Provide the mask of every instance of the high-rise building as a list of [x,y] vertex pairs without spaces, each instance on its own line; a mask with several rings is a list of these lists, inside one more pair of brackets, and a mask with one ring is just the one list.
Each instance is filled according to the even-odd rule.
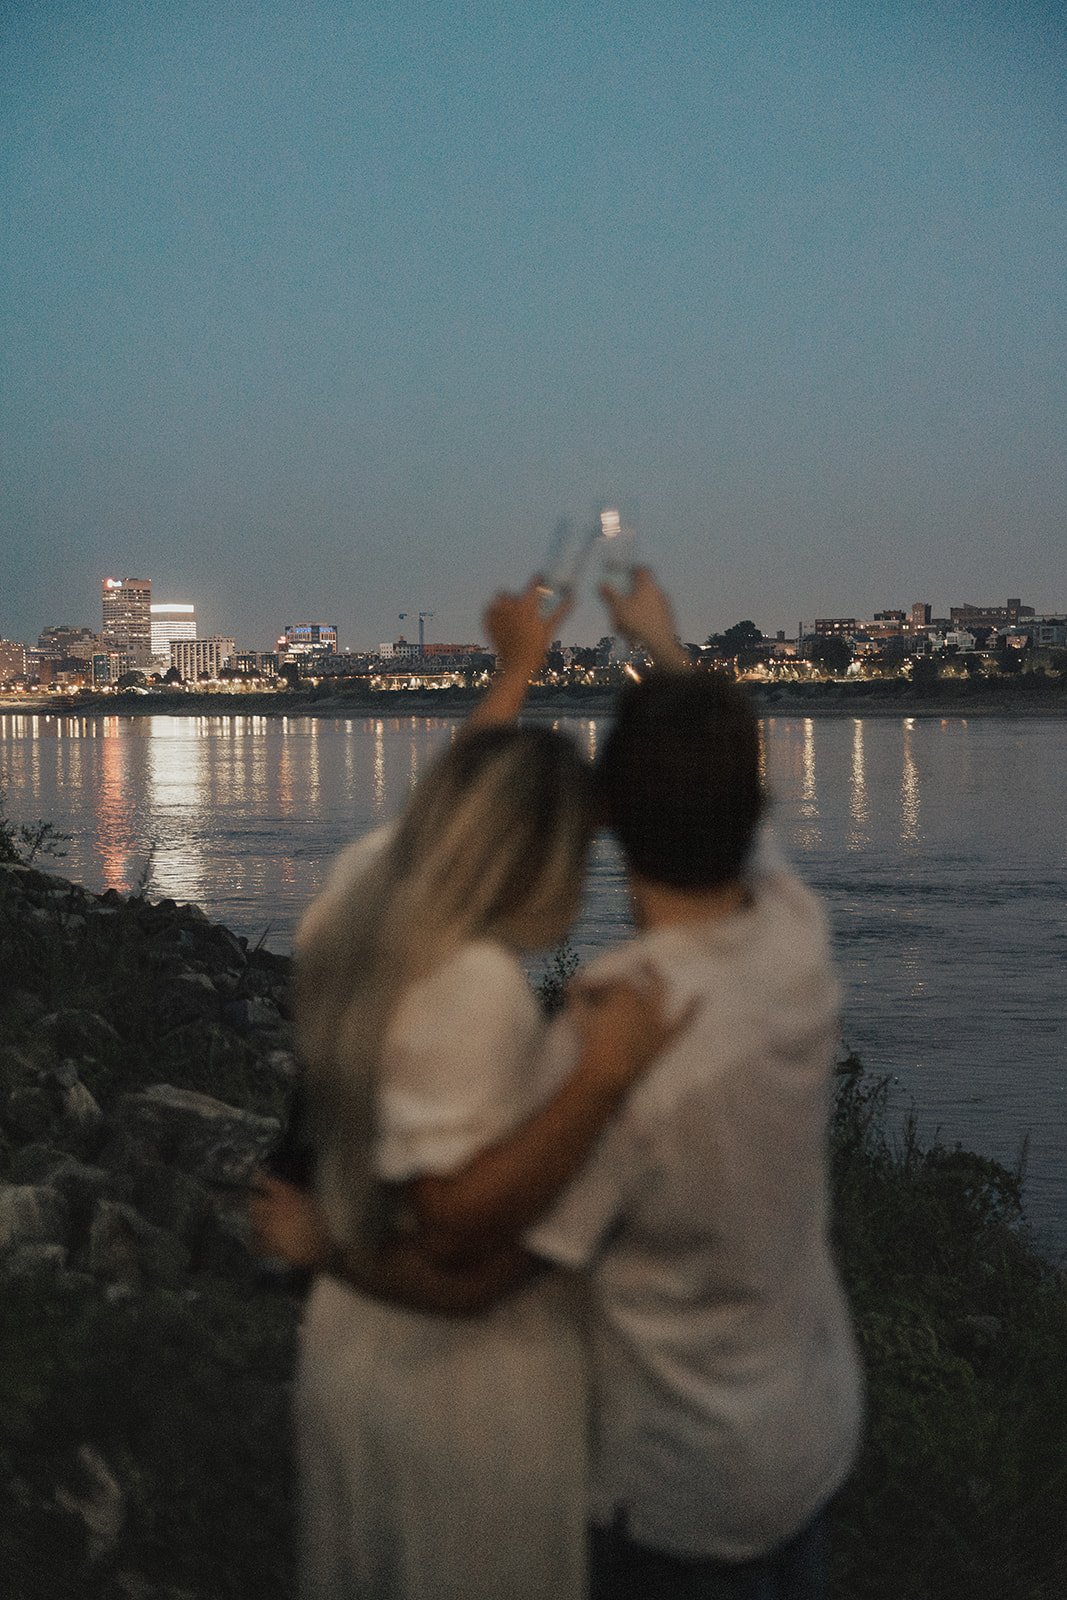
[[209,638],[175,641],[170,648],[172,664],[185,681],[195,681],[202,677],[215,678],[236,652],[235,641],[231,638],[213,637]]
[[88,661],[99,646],[99,638],[87,627],[78,627],[65,624],[44,628],[38,636],[37,649],[41,656],[56,658],[77,658]]
[[0,639],[0,682],[7,683],[23,680],[26,676],[27,665],[26,660],[26,648],[24,643]]
[[150,608],[150,638],[152,659],[171,665],[170,644],[180,640],[196,640],[195,605],[187,603],[151,603]]
[[320,622],[306,622],[286,626],[283,634],[278,641],[278,648],[290,658],[336,654],[337,648],[337,625]]
[[103,644],[108,651],[122,652],[128,655],[132,667],[143,667],[149,664],[152,656],[151,637],[151,580],[106,578],[102,580]]
[[932,606],[928,603],[922,602],[914,602],[911,607],[911,628],[913,632],[923,632],[930,626]]

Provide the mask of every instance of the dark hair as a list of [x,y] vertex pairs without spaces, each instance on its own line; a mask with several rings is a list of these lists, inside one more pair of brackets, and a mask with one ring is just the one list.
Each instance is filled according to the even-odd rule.
[[655,673],[621,692],[615,721],[597,765],[597,779],[608,822],[619,839],[630,869],[648,881],[679,888],[709,888],[734,881],[742,873],[764,805],[757,718],[746,696],[733,681],[719,674],[695,671],[686,673]]

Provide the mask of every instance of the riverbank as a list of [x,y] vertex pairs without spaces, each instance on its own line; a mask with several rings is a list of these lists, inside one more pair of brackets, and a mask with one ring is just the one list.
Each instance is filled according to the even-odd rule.
[[[211,922],[195,906],[92,894],[62,878],[8,861],[0,871],[0,1212],[0,1564],[11,1600],[216,1600],[224,1594],[286,1600],[293,1594],[292,1475],[287,1421],[300,1287],[265,1273],[248,1253],[240,1187],[279,1133],[293,1082],[287,963]],[[1067,1567],[1067,1392],[1067,1292],[1062,1275],[1033,1249],[1022,1217],[1018,1177],[978,1155],[887,1132],[884,1087],[850,1060],[839,1073],[833,1141],[838,1247],[870,1378],[871,1415],[865,1454],[835,1514],[836,1600],[1051,1600]]]
[[[194,716],[387,718],[408,717],[464,717],[478,703],[479,695],[462,689],[369,691],[323,684],[311,688],[258,693],[127,692],[114,695],[0,696],[0,712],[35,716],[76,715],[90,717]],[[845,717],[910,717],[934,719],[957,717],[1067,717],[1067,677],[1022,674],[994,679],[948,679],[914,687],[900,680],[840,681],[745,685],[762,716]],[[599,688],[535,688],[531,690],[525,714],[537,717],[598,717],[610,715],[617,690]]]

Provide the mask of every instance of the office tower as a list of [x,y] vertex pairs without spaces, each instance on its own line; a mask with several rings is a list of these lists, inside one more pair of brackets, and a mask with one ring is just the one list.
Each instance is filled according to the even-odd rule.
[[279,643],[288,658],[325,656],[335,654],[337,650],[337,625],[323,622],[305,622],[286,626]]
[[7,683],[25,679],[27,667],[25,645],[19,642],[0,639],[0,682]]
[[196,640],[195,605],[186,603],[152,603],[150,607],[150,631],[151,653],[154,660],[164,662],[169,667],[171,663],[170,644],[180,640]]
[[39,634],[36,648],[41,656],[53,658],[76,658],[88,661],[99,648],[99,638],[91,629],[63,624],[45,627]]
[[102,582],[103,642],[107,650],[126,654],[132,668],[146,667],[151,661],[151,580],[106,578]]
[[171,663],[186,682],[196,682],[200,677],[216,678],[221,670],[228,665],[237,650],[233,638],[212,637],[203,639],[177,640],[170,645]]

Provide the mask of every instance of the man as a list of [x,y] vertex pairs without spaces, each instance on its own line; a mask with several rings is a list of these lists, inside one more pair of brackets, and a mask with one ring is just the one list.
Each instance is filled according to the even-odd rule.
[[[859,1427],[860,1385],[848,1318],[828,1248],[825,1140],[838,999],[819,905],[768,848],[754,849],[763,803],[757,721],[732,682],[687,671],[666,597],[643,569],[628,595],[603,589],[615,630],[649,650],[657,670],[624,694],[597,770],[605,811],[624,851],[638,935],[590,966],[590,985],[654,973],[672,1015],[684,1019],[645,1078],[631,1091],[583,1169],[517,1248],[471,1261],[454,1240],[401,1242],[375,1262],[336,1250],[308,1224],[307,1241],[285,1254],[339,1273],[370,1291],[438,1311],[472,1310],[517,1283],[536,1257],[580,1272],[588,1290],[594,1397],[590,1519],[592,1600],[700,1596],[707,1600],[807,1600],[821,1593],[818,1518],[849,1469]],[[488,616],[504,662],[493,704],[510,716],[518,709],[538,641],[537,611],[530,594],[498,599]],[[561,1079],[574,1059],[574,1038],[564,1020],[553,1040]]]
[[860,1382],[847,1313],[828,1248],[825,1144],[830,1075],[837,1036],[838,999],[820,906],[767,845],[753,849],[763,805],[757,722],[732,681],[686,670],[667,602],[647,572],[639,572],[629,597],[603,590],[616,631],[648,648],[661,671],[625,692],[597,770],[606,816],[624,852],[638,936],[588,968],[590,983],[651,968],[693,1020],[632,1091],[584,1169],[525,1241],[536,1254],[583,1273],[590,1290],[594,1385],[591,1593],[595,1600],[659,1596],[789,1600],[820,1594],[819,1517],[851,1465],[860,1422]]

